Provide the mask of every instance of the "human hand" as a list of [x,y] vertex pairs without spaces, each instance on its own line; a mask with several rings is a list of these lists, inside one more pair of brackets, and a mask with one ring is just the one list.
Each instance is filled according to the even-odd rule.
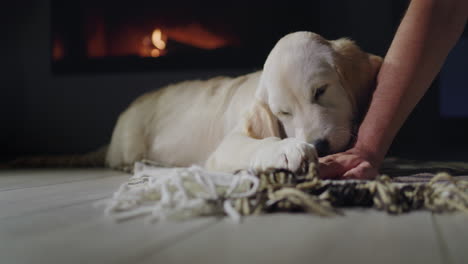
[[381,162],[377,162],[370,154],[355,148],[348,150],[349,151],[334,154],[319,159],[319,172],[320,178],[331,179],[374,179],[378,175],[378,171]]

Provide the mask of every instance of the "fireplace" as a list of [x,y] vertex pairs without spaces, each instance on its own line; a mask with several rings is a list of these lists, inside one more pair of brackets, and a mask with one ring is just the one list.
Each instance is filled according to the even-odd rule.
[[168,71],[194,69],[253,68],[261,67],[268,53],[279,38],[288,33],[300,30],[319,31],[319,8],[310,3],[289,5],[282,3],[246,1],[242,0],[231,3],[208,1],[92,1],[63,1],[53,0],[51,4],[52,16],[51,24],[52,28],[52,69],[55,74],[155,71]]

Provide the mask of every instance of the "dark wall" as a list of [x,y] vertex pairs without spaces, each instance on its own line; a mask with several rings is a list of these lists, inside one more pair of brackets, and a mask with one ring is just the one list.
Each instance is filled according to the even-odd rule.
[[390,44],[399,21],[402,15],[406,1],[398,0],[393,1],[389,0],[372,1],[368,0],[321,0],[320,11],[321,15],[320,20],[321,34],[328,39],[334,39],[342,37],[349,37],[358,43],[363,50],[382,56],[384,56]]

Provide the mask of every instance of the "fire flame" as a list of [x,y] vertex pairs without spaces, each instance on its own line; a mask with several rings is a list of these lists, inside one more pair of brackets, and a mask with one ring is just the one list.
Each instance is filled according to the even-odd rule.
[[153,31],[151,39],[153,44],[156,48],[160,50],[164,50],[166,46],[166,42],[163,40],[162,35],[162,31],[158,28]]

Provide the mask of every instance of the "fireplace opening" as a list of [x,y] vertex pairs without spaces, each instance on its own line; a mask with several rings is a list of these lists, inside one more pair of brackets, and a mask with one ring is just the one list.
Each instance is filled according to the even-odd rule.
[[240,0],[233,3],[206,1],[93,1],[89,0],[79,1],[64,1],[52,0],[52,26],[51,56],[53,73],[61,74],[153,71],[197,69],[243,68],[257,68],[261,67],[268,53],[279,38],[288,33],[301,30],[318,31],[319,25],[318,4],[298,4],[276,3],[263,1],[257,2]]

